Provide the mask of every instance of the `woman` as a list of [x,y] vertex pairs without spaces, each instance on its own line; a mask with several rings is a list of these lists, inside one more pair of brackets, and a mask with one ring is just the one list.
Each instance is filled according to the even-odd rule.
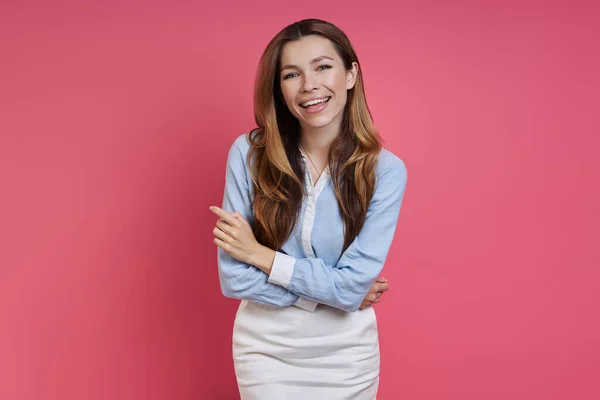
[[376,316],[371,305],[388,285],[377,281],[393,238],[407,179],[406,167],[402,160],[382,147],[367,106],[358,59],[346,35],[331,23],[309,18],[286,27],[270,41],[260,60],[255,90],[255,117],[258,129],[237,138],[229,151],[223,209],[212,206],[211,210],[220,217],[213,232],[218,249],[219,276],[224,296],[242,299],[234,324],[233,351],[235,370],[242,399],[374,399],[377,393],[380,360]]

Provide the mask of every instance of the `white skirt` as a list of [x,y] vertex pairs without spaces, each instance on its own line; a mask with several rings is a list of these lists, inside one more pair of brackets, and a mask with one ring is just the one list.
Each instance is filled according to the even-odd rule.
[[372,307],[349,313],[321,304],[312,313],[293,306],[283,308],[267,306],[242,300],[236,315],[233,333],[233,354],[235,371],[241,398],[245,400],[293,400],[298,399],[321,400],[372,400],[376,398],[379,379],[380,358],[376,315]]

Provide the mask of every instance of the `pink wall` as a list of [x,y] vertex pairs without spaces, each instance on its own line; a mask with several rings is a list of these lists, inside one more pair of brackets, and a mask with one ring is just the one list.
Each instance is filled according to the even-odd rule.
[[313,16],[331,20],[348,32],[362,60],[371,109],[388,147],[406,161],[410,178],[397,235],[384,273],[393,286],[378,307],[382,353],[381,400],[597,399],[600,355],[600,253],[598,249],[600,212],[598,8],[591,3],[553,2],[400,1],[394,6],[376,1],[282,2],[189,2],[133,1],[85,2],[4,1],[0,14],[0,400],[236,399],[237,395],[230,352],[230,336],[236,302],[220,296],[211,231],[214,219],[207,206],[221,202],[227,149],[235,137],[253,126],[251,94],[256,63],[268,39],[287,23]]

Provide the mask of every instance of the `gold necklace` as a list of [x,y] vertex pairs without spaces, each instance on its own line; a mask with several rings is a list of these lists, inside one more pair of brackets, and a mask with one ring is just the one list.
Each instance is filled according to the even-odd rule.
[[326,168],[324,167],[320,172],[319,170],[316,166],[314,162],[312,160],[310,156],[303,146],[300,146],[313,166],[313,167],[317,173],[317,177],[319,177],[324,169]]

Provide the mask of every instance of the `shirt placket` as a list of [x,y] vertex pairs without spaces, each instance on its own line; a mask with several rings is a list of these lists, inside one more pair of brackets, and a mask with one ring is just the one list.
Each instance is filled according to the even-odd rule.
[[312,247],[311,241],[312,231],[314,226],[316,211],[316,202],[324,187],[329,176],[329,167],[327,166],[323,174],[319,179],[316,188],[313,183],[306,157],[303,153],[302,155],[305,166],[304,170],[305,170],[304,182],[307,195],[307,202],[303,220],[302,223],[302,245],[304,252],[307,257],[316,257]]

